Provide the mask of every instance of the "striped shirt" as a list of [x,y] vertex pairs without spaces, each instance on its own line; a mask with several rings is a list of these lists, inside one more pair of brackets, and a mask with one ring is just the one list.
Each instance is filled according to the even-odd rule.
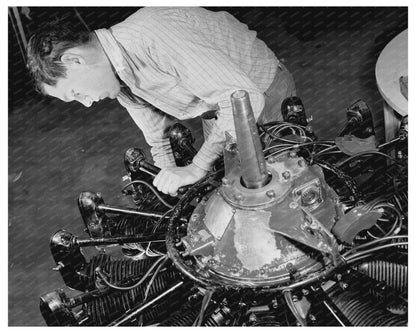
[[95,32],[103,48],[120,78],[131,90],[134,94],[149,103],[136,103],[121,92],[117,98],[128,111],[135,122],[143,132],[156,164],[160,167],[176,166],[165,129],[180,119],[187,119],[199,116],[207,111],[218,109],[217,118],[211,132],[194,158],[192,163],[205,170],[210,170],[214,162],[222,153],[225,141],[225,131],[236,137],[230,97],[235,90],[247,90],[256,119],[264,107],[264,93],[271,84],[276,73],[278,62],[277,58],[264,42],[258,39],[255,32],[226,12],[213,12],[200,8],[169,7],[148,7],[139,10],[124,21],[108,29],[100,29]]

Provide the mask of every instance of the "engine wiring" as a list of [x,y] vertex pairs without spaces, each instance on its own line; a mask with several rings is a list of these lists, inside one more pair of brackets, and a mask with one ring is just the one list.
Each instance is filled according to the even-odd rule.
[[126,188],[135,184],[141,184],[147,186],[161,203],[165,205],[165,206],[169,208],[173,208],[173,206],[165,201],[162,197],[156,190],[152,185],[145,181],[141,180],[134,180],[125,185],[122,189],[123,192]]

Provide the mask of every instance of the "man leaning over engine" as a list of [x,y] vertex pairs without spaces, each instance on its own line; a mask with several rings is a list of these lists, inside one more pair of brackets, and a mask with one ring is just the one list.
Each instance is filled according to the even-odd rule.
[[[261,123],[281,119],[280,108],[283,99],[296,93],[292,76],[265,43],[256,37],[256,33],[227,12],[214,12],[200,8],[173,7],[169,8],[149,7],[139,10],[124,21],[108,29],[99,29],[92,32],[77,30],[71,26],[56,22],[31,37],[28,46],[28,67],[42,93],[58,98],[66,102],[78,101],[87,107],[105,98],[117,99],[126,109],[142,131],[147,142],[150,146],[154,161],[163,170],[154,178],[154,185],[163,193],[175,195],[179,187],[195,183],[210,171],[215,160],[221,155],[225,141],[225,132],[235,135],[230,95],[237,90],[244,90],[248,92],[256,120]],[[178,119],[190,119],[198,116],[202,118],[205,141],[189,166],[177,167],[172,154],[166,129]]]

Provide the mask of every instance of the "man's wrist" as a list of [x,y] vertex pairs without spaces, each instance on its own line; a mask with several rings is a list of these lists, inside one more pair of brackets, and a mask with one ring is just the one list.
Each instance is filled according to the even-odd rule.
[[205,176],[209,171],[210,170],[206,170],[200,167],[194,163],[192,163],[188,165],[192,170],[192,172],[196,175],[197,175],[201,177]]
[[201,169],[206,171],[207,172],[211,171],[213,166],[213,162],[211,163],[210,164],[206,158],[202,158],[200,152],[202,151],[200,150],[197,155],[193,158],[192,164]]

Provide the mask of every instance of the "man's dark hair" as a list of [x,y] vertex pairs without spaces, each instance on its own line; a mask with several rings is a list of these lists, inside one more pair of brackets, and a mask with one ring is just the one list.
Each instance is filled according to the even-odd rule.
[[31,37],[28,43],[27,50],[27,66],[35,82],[38,91],[43,92],[42,85],[45,84],[52,86],[56,85],[58,79],[66,76],[66,69],[64,65],[61,61],[61,57],[66,50],[89,42],[91,37],[90,32],[84,29],[72,25],[68,22],[60,21],[54,21],[46,25]]

